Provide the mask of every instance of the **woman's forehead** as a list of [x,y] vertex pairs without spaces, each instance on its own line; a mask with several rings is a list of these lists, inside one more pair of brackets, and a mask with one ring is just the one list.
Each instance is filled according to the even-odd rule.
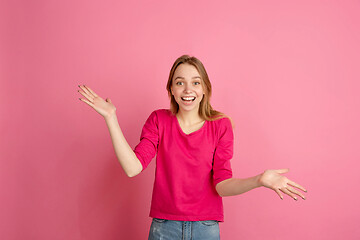
[[[174,78],[180,77],[184,78],[185,77],[190,77],[192,78],[201,77],[200,73],[198,71],[195,66],[194,66],[190,64],[180,64],[175,71],[174,76]],[[186,75],[188,76],[185,76]]]

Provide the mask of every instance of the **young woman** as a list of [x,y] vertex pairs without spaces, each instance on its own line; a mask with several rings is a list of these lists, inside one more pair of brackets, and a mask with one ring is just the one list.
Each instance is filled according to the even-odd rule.
[[224,222],[222,197],[238,195],[261,186],[273,189],[283,200],[282,192],[297,200],[296,194],[306,200],[302,193],[292,187],[306,191],[303,187],[280,174],[288,172],[289,169],[267,170],[256,176],[243,179],[233,178],[230,161],[233,156],[233,143],[234,139],[232,123],[231,119],[224,114],[212,109],[210,102],[212,90],[208,75],[202,63],[195,57],[184,55],[176,60],[171,69],[166,88],[170,99],[170,109],[159,109],[152,112],[146,121],[142,130],[139,144],[133,149],[129,146],[122,133],[116,117],[116,108],[109,99],[104,100],[87,86],[83,85],[79,91],[86,99],[80,99],[93,108],[104,117],[109,130],[116,155],[127,176],[133,177],[144,171],[156,154],[156,168],[150,215],[153,219],[149,233],[149,239],[204,239],[208,240],[220,239],[219,222]]

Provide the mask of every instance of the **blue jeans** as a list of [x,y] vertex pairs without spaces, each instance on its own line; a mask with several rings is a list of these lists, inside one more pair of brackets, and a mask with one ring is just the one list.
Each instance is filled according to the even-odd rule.
[[161,219],[157,218],[153,218],[150,229],[149,234],[148,240],[220,240],[219,222],[215,220],[197,221],[180,221]]

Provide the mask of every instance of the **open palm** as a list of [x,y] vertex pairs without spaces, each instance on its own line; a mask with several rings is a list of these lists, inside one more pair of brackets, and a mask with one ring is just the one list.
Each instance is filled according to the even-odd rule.
[[294,199],[294,200],[298,200],[295,194],[301,197],[305,200],[305,198],[300,192],[293,188],[294,187],[298,188],[305,192],[308,192],[305,188],[298,184],[279,174],[285,173],[289,171],[289,169],[280,169],[278,170],[265,170],[263,174],[261,176],[259,180],[262,185],[273,190],[278,194],[281,199],[283,199],[283,197],[280,191],[288,195]]
[[105,118],[110,116],[115,113],[116,109],[116,108],[112,103],[110,99],[108,97],[105,102],[105,100],[99,96],[87,86],[83,85],[79,85],[79,86],[81,90],[78,90],[79,93],[83,95],[86,99],[79,99],[82,101],[86,103],[93,108],[97,112]]

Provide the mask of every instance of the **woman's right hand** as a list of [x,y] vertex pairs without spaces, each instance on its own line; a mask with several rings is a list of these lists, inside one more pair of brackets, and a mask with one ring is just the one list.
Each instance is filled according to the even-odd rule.
[[99,96],[87,86],[83,85],[77,85],[82,89],[77,91],[82,94],[86,99],[84,99],[78,98],[82,101],[86,103],[102,116],[105,118],[107,118],[116,113],[116,107],[114,106],[109,98],[106,99],[106,101]]

